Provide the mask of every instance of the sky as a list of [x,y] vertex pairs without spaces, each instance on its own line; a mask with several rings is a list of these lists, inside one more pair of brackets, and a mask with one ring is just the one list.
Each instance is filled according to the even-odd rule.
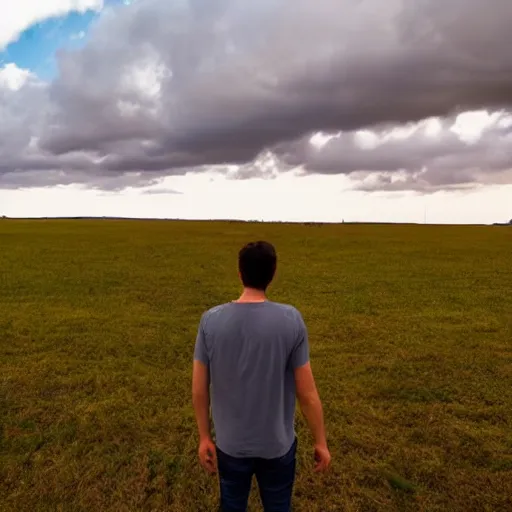
[[512,45],[512,2],[508,0],[415,0],[360,0],[348,2],[329,0],[97,0],[0,0],[0,215],[14,217],[95,216],[348,222],[506,223],[512,216]]

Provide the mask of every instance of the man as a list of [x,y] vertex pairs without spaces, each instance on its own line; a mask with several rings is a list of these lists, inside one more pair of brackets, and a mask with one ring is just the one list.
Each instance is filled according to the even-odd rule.
[[[253,474],[257,479],[265,512],[289,512],[295,475],[297,441],[294,429],[295,402],[297,398],[314,438],[315,471],[327,470],[331,459],[326,440],[322,407],[310,366],[307,330],[301,315],[294,307],[269,301],[266,296],[266,291],[275,274],[277,259],[274,247],[265,241],[247,244],[239,253],[239,273],[244,289],[239,299],[211,309],[202,316],[195,346],[192,390],[194,407],[200,436],[199,459],[204,468],[211,473],[220,472],[221,510],[225,512],[246,512]],[[216,443],[212,440],[209,415],[210,399],[210,386],[212,411]]]

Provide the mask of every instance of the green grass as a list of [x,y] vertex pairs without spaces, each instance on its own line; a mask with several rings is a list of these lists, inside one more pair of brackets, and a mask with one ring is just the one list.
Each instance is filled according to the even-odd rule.
[[[298,306],[310,330],[312,362],[323,400],[333,460],[332,472],[324,476],[313,475],[309,435],[301,418],[298,422],[300,442],[295,511],[512,511],[512,230],[500,227],[369,226],[348,224],[335,226],[144,221],[24,221],[0,220],[0,511],[159,511],[194,512],[215,510],[218,484],[201,470],[196,460],[196,429],[190,401],[191,361],[198,319],[205,308],[233,299],[239,291],[235,259],[240,245],[252,239],[270,239],[279,250],[280,269],[270,298]],[[250,510],[259,510],[255,495]]]

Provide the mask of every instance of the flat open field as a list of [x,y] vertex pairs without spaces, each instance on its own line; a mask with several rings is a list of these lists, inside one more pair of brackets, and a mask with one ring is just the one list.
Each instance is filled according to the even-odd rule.
[[[296,490],[295,511],[512,511],[512,227],[464,227],[349,225],[334,226],[151,221],[79,220],[42,221],[0,220],[0,511],[160,511],[193,512],[217,510],[217,483],[201,471],[196,459],[196,429],[190,398],[191,359],[198,320],[203,310],[234,298],[239,290],[235,262],[239,246],[253,239],[267,239],[277,245],[281,267],[270,298],[293,304],[301,310],[310,330],[312,362],[323,400],[334,461],[332,471],[324,476],[313,475],[309,437],[302,419],[298,420],[300,466]],[[260,510],[255,495],[250,510]]]

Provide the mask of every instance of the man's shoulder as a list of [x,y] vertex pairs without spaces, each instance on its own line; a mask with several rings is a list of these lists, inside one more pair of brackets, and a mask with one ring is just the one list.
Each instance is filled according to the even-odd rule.
[[287,316],[289,316],[293,318],[302,317],[301,313],[300,312],[296,307],[290,304],[284,303],[274,302],[269,303],[271,304],[281,311]]
[[[272,301],[268,301],[265,305],[270,308],[281,312],[287,316],[294,318],[302,318],[300,311],[294,305]],[[202,316],[203,320],[216,316],[229,309],[229,307],[233,305],[233,301],[217,305],[205,311]]]
[[[290,304],[271,301],[265,303],[265,310],[273,317],[278,316],[299,325],[304,325],[303,316],[296,306]],[[214,324],[225,316],[225,314],[232,315],[236,310],[231,309],[235,303],[229,302],[223,304],[217,305],[204,312],[201,318],[201,322],[203,327],[208,323],[213,326]]]
[[204,322],[208,320],[208,319],[217,315],[225,310],[231,303],[223,303],[225,304],[220,304],[210,308],[203,313],[202,316],[201,320]]

